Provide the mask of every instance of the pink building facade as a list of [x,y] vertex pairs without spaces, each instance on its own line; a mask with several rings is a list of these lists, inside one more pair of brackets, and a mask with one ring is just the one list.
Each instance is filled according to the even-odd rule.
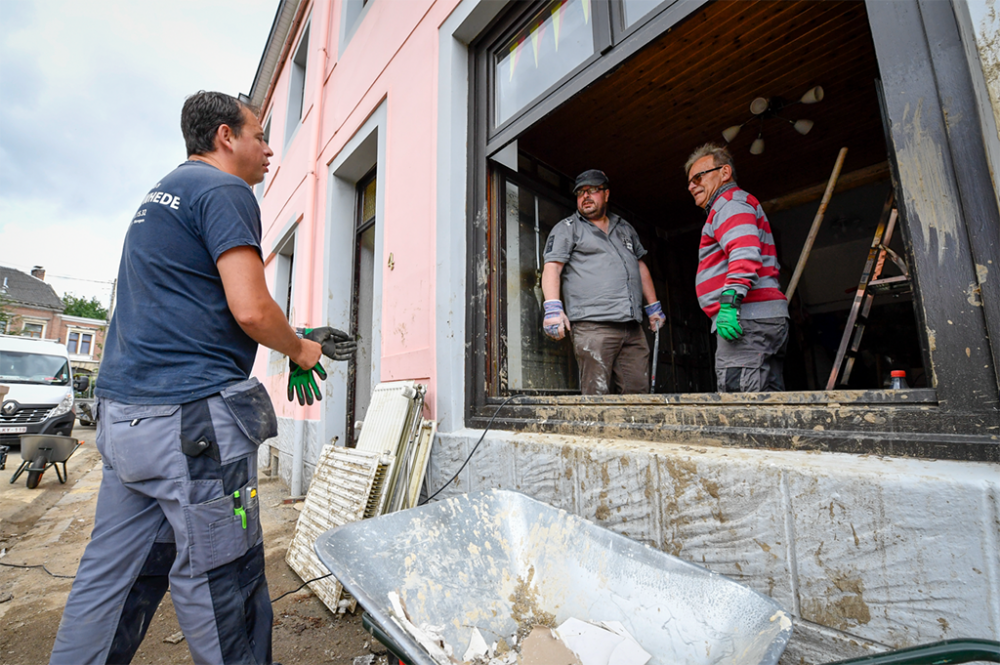
[[[474,450],[470,463],[442,496],[496,487],[521,491],[660,549],[728,575],[780,601],[793,614],[796,632],[786,662],[821,662],[959,636],[1000,638],[1000,405],[997,362],[1000,357],[1000,217],[996,182],[1000,140],[967,2],[711,2],[696,0],[281,0],[250,94],[275,153],[259,193],[267,281],[294,326],[332,326],[358,335],[360,349],[355,364],[328,362],[323,402],[306,407],[286,401],[287,359],[263,348],[253,370],[273,395],[280,432],[261,452],[296,494],[305,494],[322,445],[351,445],[375,384],[410,379],[428,386],[425,416],[439,422],[427,480],[432,491],[443,485]],[[703,215],[692,205],[680,167],[694,146],[721,139],[727,131],[742,185],[760,200],[774,228],[786,287],[840,147],[850,150],[796,296],[784,393],[721,396],[715,392],[711,333],[695,297],[693,279]],[[669,325],[660,334],[656,394],[581,397],[569,348],[542,339],[536,292],[547,230],[572,211],[571,178],[586,168],[602,168],[611,176],[612,205],[638,229]],[[899,228],[891,242],[906,289],[878,295],[851,375],[833,373],[836,389],[825,390],[881,210],[897,210]],[[911,389],[887,390],[889,370],[905,368]],[[769,112],[751,117],[750,102],[761,96]]]

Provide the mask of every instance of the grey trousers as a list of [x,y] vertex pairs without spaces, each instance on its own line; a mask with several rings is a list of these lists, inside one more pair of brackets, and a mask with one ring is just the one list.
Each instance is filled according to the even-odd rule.
[[581,390],[583,395],[616,393],[621,394],[649,393],[650,350],[640,322],[614,323],[580,321],[572,323],[571,333],[575,356],[579,367]]
[[97,444],[104,466],[93,532],[77,571],[49,662],[68,665],[130,663],[168,586],[176,614],[195,664],[271,664],[272,611],[264,571],[264,555],[257,494],[257,446],[276,432],[276,419],[265,389],[253,378],[205,399],[180,405],[130,405],[99,398]]
[[716,370],[719,392],[761,392],[784,391],[783,367],[788,338],[788,319],[784,317],[739,321],[745,335],[734,341],[728,341],[717,334]]

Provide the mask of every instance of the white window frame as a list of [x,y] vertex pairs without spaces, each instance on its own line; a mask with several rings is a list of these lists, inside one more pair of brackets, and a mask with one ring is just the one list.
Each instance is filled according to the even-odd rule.
[[[91,359],[94,357],[94,353],[96,342],[96,331],[92,329],[88,329],[72,327],[67,329],[66,345],[68,353],[72,356]],[[90,335],[90,339],[89,353],[81,353],[80,350],[84,335]],[[70,336],[75,333],[78,335],[75,349],[69,349],[70,340]]]
[[23,335],[27,326],[30,325],[41,325],[41,331],[39,339],[46,339],[47,327],[48,322],[43,319],[39,319],[25,316],[21,316],[21,326],[20,333]]
[[289,63],[289,80],[288,97],[284,143],[286,147],[291,143],[301,125],[305,108],[305,91],[308,67],[308,51],[311,23],[307,23],[303,30],[293,56]]
[[363,21],[369,9],[375,2],[375,0],[344,0],[341,5],[341,18],[339,28],[338,51],[338,59],[341,57],[349,44],[357,28]]
[[[269,181],[269,173],[265,173],[264,178],[261,182],[254,186],[254,193],[258,201],[261,201],[265,194],[266,188]],[[272,118],[270,115],[264,122],[263,130],[265,143],[269,143],[272,122]]]

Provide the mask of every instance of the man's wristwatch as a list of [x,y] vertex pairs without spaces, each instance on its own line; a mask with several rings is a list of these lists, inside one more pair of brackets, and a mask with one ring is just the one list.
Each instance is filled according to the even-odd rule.
[[723,304],[739,307],[743,299],[743,295],[734,292],[721,294],[719,302],[721,306]]

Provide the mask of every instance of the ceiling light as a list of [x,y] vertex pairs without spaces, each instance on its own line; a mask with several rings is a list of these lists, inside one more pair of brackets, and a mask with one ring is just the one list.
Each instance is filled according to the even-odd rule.
[[824,97],[824,89],[820,86],[815,86],[806,92],[799,101],[805,104],[813,104],[822,101]]
[[724,130],[722,134],[726,142],[730,143],[738,134],[743,125],[734,125]]
[[808,134],[814,126],[814,121],[807,119],[790,120],[781,116],[780,112],[789,107],[799,103],[811,104],[823,101],[825,94],[823,88],[819,86],[814,86],[805,92],[799,100],[790,102],[781,97],[755,97],[750,104],[751,117],[739,124],[732,125],[723,130],[722,135],[726,143],[731,143],[737,136],[745,124],[755,118],[759,118],[760,126],[757,138],[751,143],[750,154],[759,155],[763,153],[764,149],[763,128],[765,120],[772,118],[777,118],[791,124],[797,133],[804,135]]
[[750,110],[753,115],[760,115],[768,109],[770,103],[769,100],[763,97],[758,97],[751,101]]

